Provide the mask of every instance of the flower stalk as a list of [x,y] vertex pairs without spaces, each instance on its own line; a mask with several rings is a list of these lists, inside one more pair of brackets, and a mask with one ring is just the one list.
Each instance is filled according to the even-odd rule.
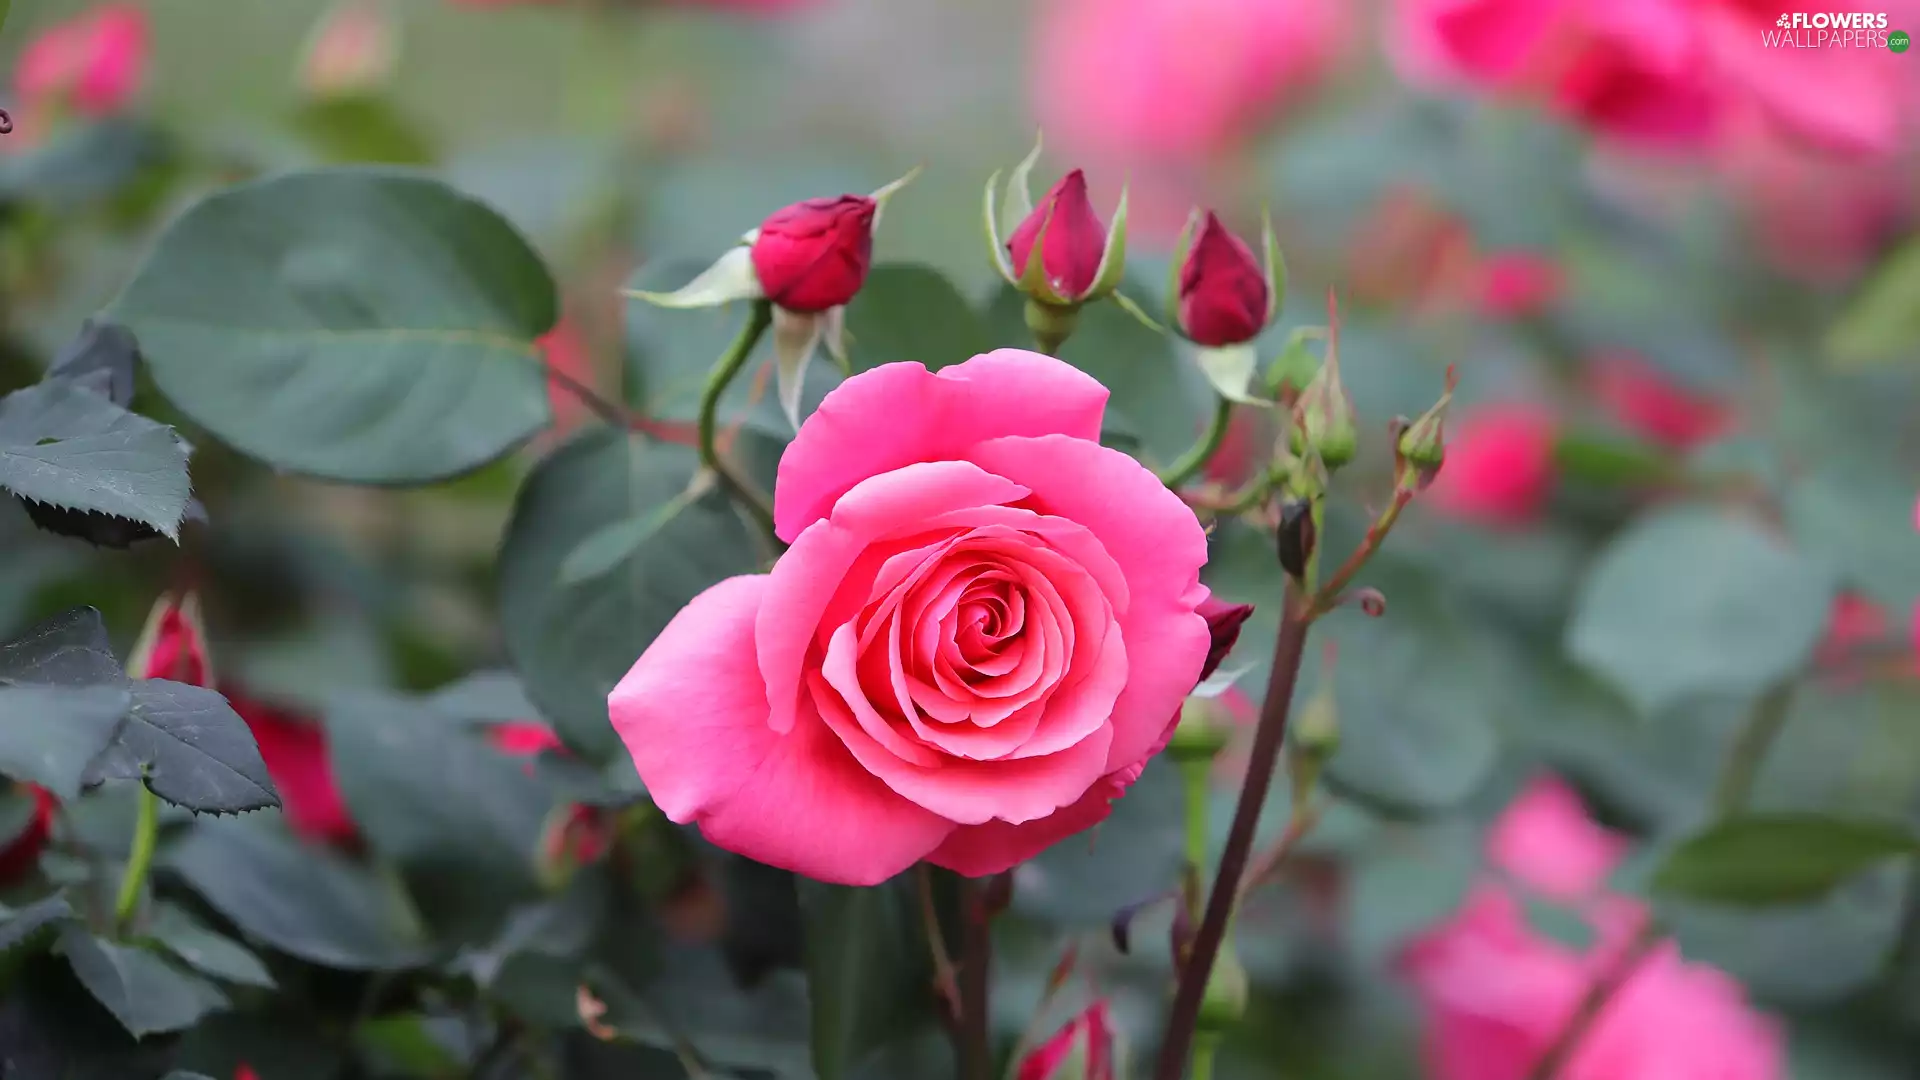
[[751,302],[748,319],[732,344],[713,369],[703,392],[698,417],[699,454],[703,465],[717,476],[723,484],[745,504],[768,534],[774,535],[773,509],[767,497],[748,479],[722,458],[717,447],[719,401],[730,384],[743,368],[760,339],[773,323],[772,303],[763,299]]

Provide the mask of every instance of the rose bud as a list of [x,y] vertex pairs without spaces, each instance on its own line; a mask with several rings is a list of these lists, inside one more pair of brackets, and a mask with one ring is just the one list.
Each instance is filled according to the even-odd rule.
[[33,784],[15,785],[33,804],[32,812],[25,825],[11,837],[0,839],[0,887],[14,885],[32,872],[52,836],[54,821],[59,805],[57,799],[45,789]]
[[918,175],[918,168],[867,196],[854,195],[809,199],[777,210],[692,282],[669,294],[630,289],[628,295],[668,308],[713,307],[744,299],[771,303],[779,397],[790,421],[798,428],[800,398],[806,366],[821,343],[845,366],[842,311],[864,283],[871,264],[872,237],[888,199]]
[[[1030,194],[1029,177],[1042,149],[1038,140],[1032,152],[1012,171],[1004,205],[999,198],[999,172],[990,177],[986,191],[985,220],[992,258],[1002,277],[1028,297],[1026,320],[1043,352],[1054,353],[1075,328],[1079,306],[1111,294],[1132,313],[1151,325],[1151,320],[1114,292],[1124,274],[1127,209],[1127,195],[1123,189],[1111,226],[1102,226],[1090,203],[1084,172],[1072,169],[1034,206]],[[1006,241],[1000,240],[1003,211],[1019,219]]]
[[1248,388],[1259,361],[1250,343],[1278,317],[1285,286],[1285,268],[1268,218],[1263,214],[1264,265],[1256,259],[1252,250],[1222,224],[1215,213],[1194,211],[1176,245],[1171,295],[1174,299],[1173,320],[1183,336],[1202,347],[1198,362],[1221,397],[1236,401],[1250,401]]
[[1097,1000],[1019,1062],[1016,1080],[1117,1080],[1122,1075],[1117,1060],[1121,1055],[1117,1042],[1118,1031],[1112,1024],[1106,1000]]
[[1204,346],[1226,346],[1251,341],[1266,327],[1273,299],[1271,285],[1249,247],[1223,226],[1216,215],[1209,211],[1193,245],[1179,271],[1177,324],[1187,339]]

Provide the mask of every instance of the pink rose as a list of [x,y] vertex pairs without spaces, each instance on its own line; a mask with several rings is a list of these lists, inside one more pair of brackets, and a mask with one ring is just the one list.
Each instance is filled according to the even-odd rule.
[[710,841],[757,860],[834,883],[877,884],[923,859],[974,877],[999,872],[1100,821],[1162,744],[1210,649],[1198,572],[1206,559],[1206,538],[1192,512],[1135,460],[1098,444],[1107,389],[1067,364],[1033,353],[1002,349],[934,373],[916,364],[889,364],[846,379],[805,422],[780,461],[775,496],[776,532],[793,545],[769,574],[729,578],[696,597],[662,632],[610,695],[610,715],[655,803],[674,822],[697,823]]
[[1515,250],[1494,252],[1481,258],[1474,277],[1476,305],[1482,313],[1491,317],[1507,319],[1527,317],[1538,313],[1558,300],[1564,288],[1563,277],[1557,263],[1549,257],[1531,252]]
[[1627,840],[1590,820],[1578,794],[1561,779],[1543,774],[1529,783],[1495,823],[1487,838],[1487,860],[1491,865],[1542,896],[1565,902],[1584,899],[1598,892],[1628,851]]
[[1032,99],[1042,127],[1069,147],[1102,157],[1186,159],[1216,153],[1250,136],[1284,104],[1321,79],[1345,44],[1351,21],[1350,6],[1342,0],[1050,0],[1041,8],[1032,57]]
[[1599,356],[1586,368],[1586,393],[1621,425],[1648,440],[1683,452],[1725,433],[1736,418],[1727,403],[1709,395],[1695,393],[1680,386],[1638,356],[1620,351]]
[[[1561,1032],[1594,980],[1608,970],[1638,921],[1618,906],[1601,922],[1599,943],[1583,955],[1533,931],[1517,898],[1496,886],[1481,886],[1455,918],[1425,935],[1405,953],[1402,967],[1420,999],[1426,1019],[1423,1057],[1430,1080],[1523,1080]],[[1558,1074],[1558,1080],[1783,1080],[1783,1041],[1775,1023],[1748,1007],[1738,983],[1713,967],[1686,963],[1670,942],[1643,960]]]
[[1434,508],[1453,516],[1504,525],[1525,523],[1538,513],[1549,494],[1556,475],[1553,457],[1558,425],[1551,413],[1534,404],[1509,403],[1464,410],[1453,426],[1443,466],[1428,493]]
[[1883,161],[1837,159],[1790,140],[1760,116],[1748,115],[1731,124],[1714,162],[1729,191],[1758,236],[1762,250],[1770,264],[1801,279],[1824,283],[1843,281],[1858,273],[1902,226],[1915,202],[1908,171],[1898,159]]
[[32,110],[54,102],[89,116],[111,115],[125,107],[144,81],[148,52],[148,24],[144,9],[134,3],[100,5],[73,19],[51,27],[27,44],[20,56],[15,77],[17,91]]

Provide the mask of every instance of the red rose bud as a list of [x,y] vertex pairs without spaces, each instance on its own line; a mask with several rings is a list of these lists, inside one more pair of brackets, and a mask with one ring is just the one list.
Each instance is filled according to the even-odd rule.
[[0,843],[0,887],[14,884],[31,873],[51,838],[58,803],[52,794],[36,785],[24,785],[26,793],[34,802],[33,814],[21,831]]
[[197,594],[163,595],[153,608],[127,667],[130,677],[161,679],[207,688],[213,683],[205,636],[201,622]]
[[1105,1000],[1098,1000],[1064,1026],[1043,1044],[1020,1061],[1016,1080],[1117,1080],[1116,1061],[1116,1035]]
[[1211,596],[1198,607],[1198,613],[1206,620],[1211,637],[1211,644],[1199,678],[1204,681],[1216,672],[1229,654],[1237,640],[1243,625],[1255,610],[1252,604],[1229,604]]
[[1267,326],[1272,305],[1271,289],[1264,270],[1249,247],[1221,224],[1216,215],[1209,211],[1193,245],[1179,271],[1177,317],[1182,333],[1197,344],[1215,347],[1239,344],[1252,340]]
[[873,225],[880,203],[872,197],[848,194],[835,198],[810,199],[778,210],[763,222],[751,248],[751,263],[764,296],[776,305],[794,312],[816,313],[847,304],[863,284],[871,263]]
[[284,815],[295,833],[309,840],[326,845],[352,847],[358,843],[358,832],[333,775],[325,731],[318,723],[288,711],[271,707],[229,691],[226,697],[252,732],[264,763],[280,795]]
[[1016,278],[1024,278],[1037,242],[1047,283],[1059,299],[1075,302],[1089,294],[1098,279],[1107,241],[1107,231],[1092,208],[1084,172],[1077,168],[1063,176],[1013,232],[1006,246]]

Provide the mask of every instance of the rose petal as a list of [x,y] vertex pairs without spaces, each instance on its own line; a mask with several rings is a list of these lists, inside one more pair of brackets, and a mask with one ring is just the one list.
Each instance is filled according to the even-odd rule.
[[791,543],[810,525],[828,515],[841,496],[863,480],[917,463],[961,458],[967,446],[1000,436],[1061,434],[1096,442],[1109,391],[1097,381],[1058,359],[1005,348],[935,372],[913,363],[888,364],[854,376],[835,388],[806,420],[780,460],[775,493],[776,533]]
[[1026,503],[1038,512],[1080,523],[1096,537],[1133,586],[1128,609],[1116,619],[1125,641],[1129,675],[1112,713],[1113,741],[1106,772],[1139,763],[1166,728],[1167,720],[1197,683],[1211,641],[1206,622],[1194,609],[1208,594],[1197,578],[1207,556],[1205,533],[1191,510],[1151,472],[1125,454],[1079,439],[1049,436],[1000,438],[969,448],[967,457],[989,471],[1032,489]]
[[952,824],[898,797],[853,760],[839,740],[809,712],[785,734],[774,732],[753,646],[755,617],[771,588],[768,575],[729,578],[701,593],[667,625],[609,697],[610,716],[654,802],[671,821],[697,824],[711,842],[745,856],[826,882],[873,885],[906,869],[942,841]]
[[1100,778],[1079,800],[1049,816],[1020,824],[997,821],[963,826],[953,831],[942,845],[926,858],[929,862],[972,878],[998,873],[1030,859],[1055,844],[1096,825],[1110,816],[1112,802],[1122,796],[1144,769],[1143,763]]

